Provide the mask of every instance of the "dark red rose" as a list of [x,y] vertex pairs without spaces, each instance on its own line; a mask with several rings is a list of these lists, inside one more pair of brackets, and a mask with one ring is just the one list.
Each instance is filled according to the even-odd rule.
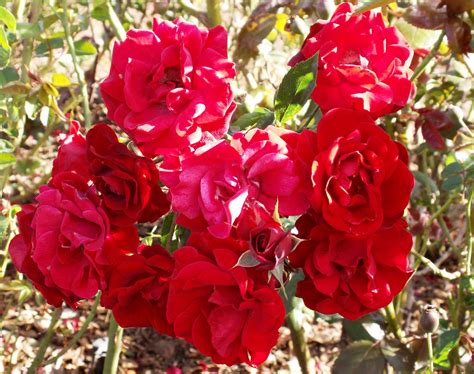
[[173,335],[173,329],[166,319],[166,306],[168,294],[169,280],[173,270],[174,262],[170,254],[159,245],[139,247],[136,254],[122,257],[121,261],[111,269],[106,288],[101,296],[101,304],[106,308],[111,309],[118,324],[123,327],[152,327],[160,333],[169,335]]
[[[406,229],[406,223],[401,219],[394,226],[387,228],[382,228],[373,234],[365,236],[354,236],[347,233],[337,231],[320,222],[311,229],[307,228],[301,231],[310,231],[309,240],[301,242],[294,252],[290,253],[290,261],[293,266],[303,268],[306,278],[298,283],[296,295],[304,300],[306,306],[321,313],[328,314],[340,314],[344,317],[353,320],[361,317],[366,314],[388,305],[398,293],[402,290],[412,273],[408,265],[408,258],[412,245],[412,237]],[[310,223],[305,217],[305,224]]]
[[301,169],[299,163],[295,161],[295,147],[299,136],[296,132],[280,128],[269,126],[265,130],[253,129],[246,132],[237,132],[231,140],[231,144],[242,156],[242,166],[249,184],[249,199],[260,201],[269,211],[273,212],[277,201],[280,214],[285,216],[303,214],[309,207],[309,201],[308,197],[311,192],[311,188],[309,176],[309,170]]
[[108,259],[104,252],[104,245],[109,232],[109,221],[106,214],[99,206],[100,201],[94,189],[76,173],[69,172],[55,175],[48,185],[42,186],[35,205],[26,205],[24,212],[20,214],[20,233],[14,239],[9,249],[14,263],[18,270],[28,276],[44,295],[46,299],[54,305],[59,306],[61,296],[72,307],[76,306],[76,301],[83,298],[92,298],[104,285],[104,266],[108,265]]
[[219,139],[227,132],[230,119],[236,107],[229,82],[235,78],[234,64],[227,59],[227,33],[222,26],[207,30],[179,19],[173,22],[154,20],[153,30],[130,30],[125,41],[115,43],[112,58],[112,63],[109,76],[99,87],[108,110],[108,117],[117,123],[137,144],[146,156],[155,156],[159,154],[176,153],[191,144],[197,143],[210,134]]
[[407,167],[407,153],[403,146],[395,142],[365,113],[346,109],[334,109],[323,116],[318,126],[317,139],[318,155],[314,158],[312,179],[313,183],[312,206],[317,213],[321,213],[327,223],[336,229],[356,235],[372,233],[379,229],[383,223],[390,224],[401,218],[408,203],[415,180]]
[[258,203],[254,203],[246,207],[240,217],[237,223],[237,236],[242,239],[248,240],[250,250],[255,259],[260,263],[259,269],[271,270],[275,268],[284,261],[293,248],[293,244],[290,232],[285,232],[280,223],[275,221],[273,217],[263,206]]
[[254,366],[264,362],[278,338],[278,330],[284,321],[285,309],[281,298],[273,286],[268,284],[268,277],[266,272],[259,273],[252,269],[235,266],[240,256],[248,247],[241,242],[231,238],[223,240],[214,238],[209,234],[205,233],[192,236],[189,241],[189,245],[178,250],[173,254],[176,264],[170,284],[167,311],[168,320],[173,323],[176,336],[183,338],[195,345],[202,353],[211,357],[214,362],[229,365],[245,362]]
[[170,205],[166,195],[160,188],[158,171],[155,165],[150,159],[136,155],[129,150],[126,145],[119,142],[116,135],[110,127],[104,124],[96,124],[87,134],[87,159],[92,179],[101,196],[102,206],[108,215],[112,225],[126,226],[138,222],[151,222],[155,221],[169,210]]
[[358,15],[353,15],[353,6],[349,3],[345,2],[339,5],[330,20],[318,20],[312,27],[300,51],[290,62],[292,66],[319,53],[319,59],[316,86],[311,96],[324,113],[335,108],[347,108],[368,111],[374,119],[393,112],[405,106],[414,94],[415,88],[409,78],[412,74],[410,67],[413,51],[395,27],[386,27],[381,13],[377,11],[366,12]]

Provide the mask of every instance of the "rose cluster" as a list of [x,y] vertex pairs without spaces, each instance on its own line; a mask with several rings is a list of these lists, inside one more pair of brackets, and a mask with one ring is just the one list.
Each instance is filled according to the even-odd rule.
[[[84,134],[77,122],[71,121],[69,134],[62,136],[49,183],[41,188],[34,204],[24,205],[17,217],[20,231],[9,247],[15,267],[28,277],[51,305],[58,307],[64,302],[74,309],[79,300],[91,298],[102,290],[101,305],[111,310],[122,327],[152,327],[159,332],[187,340],[216,363],[257,365],[264,362],[275,343],[286,312],[280,291],[295,269],[301,268],[305,276],[298,284],[296,293],[308,307],[322,313],[336,313],[353,320],[389,304],[409,279],[408,256],[412,243],[403,216],[414,182],[408,167],[408,152],[374,122],[380,116],[403,107],[414,91],[408,77],[412,51],[395,29],[386,27],[379,12],[352,15],[352,6],[343,2],[329,21],[317,21],[292,65],[319,53],[317,83],[312,96],[324,113],[316,130],[298,132],[275,126],[235,132],[225,138],[235,106],[230,86],[235,76],[234,64],[227,58],[227,34],[221,26],[207,31],[182,20],[154,22],[153,30],[130,30],[124,42],[115,43],[109,77],[100,86],[110,119],[132,139],[127,145],[107,123],[96,124]],[[136,224],[153,223],[171,213],[176,224],[190,236],[175,252],[156,244],[141,244]],[[295,230],[284,229],[281,218],[297,217]],[[346,36],[358,34],[358,40]]]

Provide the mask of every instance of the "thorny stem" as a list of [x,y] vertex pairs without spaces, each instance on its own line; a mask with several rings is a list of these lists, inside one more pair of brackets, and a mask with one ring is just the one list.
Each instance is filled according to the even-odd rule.
[[77,332],[66,346],[62,348],[60,352],[53,357],[44,362],[41,366],[45,366],[48,365],[53,364],[62,356],[68,351],[76,345],[79,340],[84,334],[87,330],[90,323],[94,318],[100,301],[100,292],[96,297],[93,305],[84,323],[78,332]]
[[44,337],[41,341],[40,346],[37,353],[35,358],[32,364],[28,370],[28,374],[32,374],[36,373],[38,368],[41,364],[44,358],[47,349],[50,344],[51,340],[53,336],[56,325],[60,318],[62,312],[62,308],[56,308],[53,313],[50,324],[46,333]]
[[411,81],[414,82],[423,72],[428,64],[434,57],[438,51],[440,47],[443,40],[445,34],[443,30],[438,39],[432,49],[430,53],[424,58],[420,64],[415,70],[411,78]]
[[421,255],[415,251],[412,250],[411,253],[422,263],[432,270],[434,274],[446,279],[450,280],[454,280],[460,278],[461,274],[459,271],[454,272],[452,273],[445,270],[439,268],[431,261],[425,257]]
[[119,360],[122,344],[122,340],[123,330],[117,323],[112,314],[109,324],[108,337],[108,346],[104,366],[103,374],[114,374],[117,372]]
[[73,40],[71,35],[68,18],[68,7],[67,0],[62,0],[62,4],[63,12],[61,16],[62,23],[65,33],[65,37],[68,47],[69,51],[71,55],[74,68],[81,90],[81,94],[83,98],[83,106],[85,126],[88,128],[91,124],[91,114],[89,104],[89,97],[87,87],[85,80],[84,73],[82,69],[79,64]]

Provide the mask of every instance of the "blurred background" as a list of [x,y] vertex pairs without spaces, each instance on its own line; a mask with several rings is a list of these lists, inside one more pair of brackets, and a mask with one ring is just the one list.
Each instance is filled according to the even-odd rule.
[[[41,337],[52,333],[52,341],[46,351],[46,364],[38,372],[101,372],[107,344],[108,313],[92,301],[83,302],[77,311],[64,308],[56,327],[50,329],[52,311],[22,275],[16,272],[8,256],[8,243],[18,231],[15,219],[20,204],[32,202],[39,186],[48,181],[58,143],[58,135],[67,130],[66,116],[79,120],[86,127],[107,117],[98,88],[100,82],[108,75],[113,45],[129,28],[151,28],[153,17],[170,20],[180,17],[206,27],[222,24],[229,32],[229,56],[236,63],[237,78],[233,89],[238,106],[230,132],[254,125],[264,127],[272,123],[273,96],[288,69],[287,62],[299,49],[311,25],[319,19],[327,19],[340,1],[326,0],[162,0],[0,1],[0,212],[0,230],[2,241],[0,256],[0,373],[24,373],[36,357]],[[435,371],[459,373],[473,372],[472,359],[474,332],[471,313],[474,309],[474,279],[469,272],[472,249],[473,221],[471,217],[474,174],[473,80],[472,27],[474,20],[474,0],[376,1],[354,2],[356,6],[380,6],[388,24],[396,26],[415,50],[412,68],[417,74],[417,93],[414,101],[397,114],[384,117],[382,125],[392,137],[404,143],[410,151],[410,167],[417,179],[407,217],[414,240],[412,263],[416,272],[406,288],[389,307],[356,321],[348,321],[337,315],[320,315],[295,302],[291,314],[297,333],[292,340],[290,329],[282,326],[279,342],[264,365],[257,369],[243,365],[230,368],[214,365],[185,342],[160,335],[150,329],[128,329],[124,332],[120,369],[121,373],[196,373],[200,372],[285,373],[343,373],[426,372],[426,334],[420,326],[420,318],[439,318],[439,328],[433,332]],[[306,107],[288,126],[294,128],[310,118],[311,108]],[[422,317],[426,304],[434,305],[434,312]]]

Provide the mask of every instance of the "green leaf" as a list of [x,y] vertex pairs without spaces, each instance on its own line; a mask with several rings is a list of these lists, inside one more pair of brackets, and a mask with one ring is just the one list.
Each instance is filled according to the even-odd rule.
[[251,113],[247,113],[239,117],[239,118],[231,125],[240,129],[245,129],[254,125],[257,125],[257,127],[261,127],[262,123],[264,125],[269,122],[272,123],[274,119],[274,113],[266,109],[261,109]]
[[462,186],[463,182],[463,179],[461,175],[453,175],[444,180],[441,186],[441,188],[445,191],[450,191],[458,188]]
[[11,51],[4,28],[0,26],[0,68],[7,66],[10,60]]
[[398,341],[392,340],[384,340],[382,342],[381,349],[384,356],[388,363],[395,369],[396,373],[404,373],[408,374],[413,373],[415,364],[415,355],[404,345]]
[[370,341],[358,341],[353,343],[343,350],[334,363],[332,374],[379,374],[384,372],[385,365],[386,361],[384,355],[383,355],[378,343],[374,343]]
[[441,174],[442,178],[446,178],[450,176],[460,174],[463,170],[463,166],[458,162],[453,162],[451,163],[445,167]]
[[260,262],[255,258],[250,250],[247,250],[240,256],[237,262],[234,266],[235,267],[239,266],[245,268],[250,267],[254,267],[260,264]]
[[431,178],[426,174],[422,172],[416,171],[411,171],[414,176],[416,181],[421,184],[427,187],[430,191],[434,192],[438,192],[439,191],[438,187],[432,178]]
[[355,10],[354,14],[360,14],[371,10],[380,7],[387,5],[396,1],[392,0],[370,0],[368,1],[363,1],[361,5]]
[[439,337],[436,345],[434,348],[434,355],[433,360],[436,365],[444,369],[448,369],[452,366],[449,361],[448,356],[452,349],[455,348],[459,341],[460,337],[460,333],[459,329],[448,330],[441,333]]
[[96,55],[97,54],[97,50],[93,44],[90,41],[86,40],[79,40],[74,43],[75,50],[77,55],[80,56]]
[[12,32],[16,32],[16,20],[13,14],[12,13],[2,6],[0,6],[0,21],[6,25],[8,29]]
[[14,147],[12,143],[4,139],[0,139],[0,153],[8,153],[13,151],[14,149]]
[[373,320],[369,314],[357,320],[351,320],[343,319],[343,326],[344,330],[352,340],[357,340],[376,341],[381,339],[385,336],[384,330],[381,325]]
[[109,19],[109,12],[106,4],[104,4],[94,7],[91,13],[91,17],[98,20],[103,22]]
[[7,67],[1,70],[0,71],[0,86],[2,86],[6,85],[6,84],[14,81],[19,80],[20,77],[17,71],[14,67]]
[[428,30],[419,28],[412,25],[400,18],[395,25],[398,29],[405,37],[409,45],[413,48],[422,48],[429,49],[434,46],[439,37],[439,36],[442,31],[438,30]]
[[38,56],[42,56],[46,54],[51,50],[59,48],[61,48],[64,46],[64,42],[62,38],[50,38],[39,44],[35,50],[35,52]]
[[52,77],[51,83],[55,86],[58,87],[69,87],[71,84],[71,82],[68,77],[64,74],[58,73],[54,73]]
[[15,156],[11,153],[0,153],[0,169],[2,169],[11,165],[15,164],[16,160]]
[[318,52],[314,56],[307,60],[301,62],[290,69],[283,79],[281,84],[275,96],[275,117],[279,123],[285,123],[293,118],[302,108],[310,96],[316,84],[316,80],[318,65]]

